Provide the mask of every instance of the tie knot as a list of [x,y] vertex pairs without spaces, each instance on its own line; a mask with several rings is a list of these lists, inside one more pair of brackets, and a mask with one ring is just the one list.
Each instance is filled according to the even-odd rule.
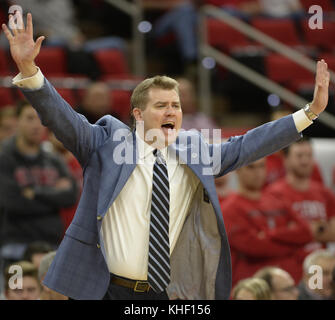
[[166,164],[165,160],[160,150],[159,149],[155,149],[153,152],[154,156],[157,158],[157,162],[160,164]]

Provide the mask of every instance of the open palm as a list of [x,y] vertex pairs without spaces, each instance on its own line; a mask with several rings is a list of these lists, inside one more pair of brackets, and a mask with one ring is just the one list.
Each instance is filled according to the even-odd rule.
[[322,59],[322,60],[317,62],[316,72],[315,85],[314,95],[312,104],[314,113],[319,114],[325,109],[328,103],[328,98],[329,94],[328,92],[329,88],[330,74],[328,71],[328,67],[326,62]]
[[[27,27],[24,26],[22,16],[20,12],[17,12],[15,15],[19,26],[22,26],[22,29],[16,28],[12,28],[12,33],[9,29],[4,23],[2,26],[2,28],[9,42],[10,46],[10,51],[13,59],[18,66],[22,64],[29,63],[33,63],[40,50],[41,44],[45,37],[43,36],[39,37],[35,42],[33,38],[33,31],[32,16],[29,12],[27,15]],[[9,16],[10,22],[15,18],[11,15]],[[10,23],[10,25],[14,25],[14,23]]]

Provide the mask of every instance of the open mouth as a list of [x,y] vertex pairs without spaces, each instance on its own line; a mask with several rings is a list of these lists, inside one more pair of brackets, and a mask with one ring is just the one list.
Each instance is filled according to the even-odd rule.
[[168,129],[173,130],[175,128],[175,124],[172,122],[165,122],[167,123],[163,123],[161,127],[164,128],[168,130]]

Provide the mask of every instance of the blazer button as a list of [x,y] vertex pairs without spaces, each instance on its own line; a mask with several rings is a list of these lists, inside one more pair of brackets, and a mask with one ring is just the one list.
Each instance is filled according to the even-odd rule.
[[99,214],[97,217],[97,221],[98,219],[100,221],[102,218]]
[[98,244],[97,243],[97,248],[100,249],[102,247]]
[[192,153],[191,157],[192,155],[192,158],[197,158],[197,153]]

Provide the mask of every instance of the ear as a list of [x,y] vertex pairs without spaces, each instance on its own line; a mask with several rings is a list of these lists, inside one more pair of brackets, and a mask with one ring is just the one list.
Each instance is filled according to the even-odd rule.
[[134,117],[136,121],[142,121],[143,119],[142,114],[142,110],[139,108],[134,108],[132,112],[133,113],[133,117]]

